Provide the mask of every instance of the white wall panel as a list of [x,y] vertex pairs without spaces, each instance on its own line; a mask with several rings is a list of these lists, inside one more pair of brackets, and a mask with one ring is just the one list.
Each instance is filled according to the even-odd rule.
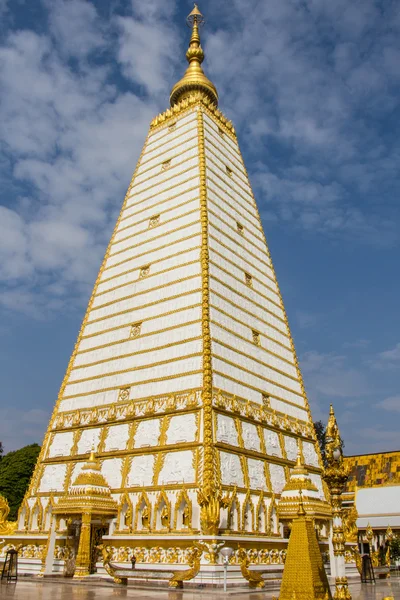
[[265,476],[264,467],[264,461],[249,458],[247,459],[248,465],[248,469],[250,489],[254,489],[267,491],[268,489]]
[[166,378],[187,373],[194,371],[200,370],[202,366],[202,356],[183,358],[170,363],[141,369],[133,373],[132,371],[111,375],[76,383],[71,382],[65,387],[65,396],[71,395],[89,393],[106,388],[114,388],[127,386],[133,383],[131,381],[140,382],[148,382],[158,378]]
[[152,446],[157,446],[160,434],[161,428],[161,419],[146,419],[138,423],[134,438],[134,447],[137,448]]
[[188,484],[195,482],[195,472],[193,464],[194,460],[194,456],[193,451],[187,450],[188,451],[171,452],[166,454],[163,465],[158,478],[159,484],[186,483]]
[[152,484],[155,458],[153,454],[146,455],[134,456],[131,460],[130,469],[127,480],[127,487],[142,486],[147,486]]
[[[227,226],[225,217],[220,218],[217,214],[209,212],[209,221],[218,231],[218,235],[214,235],[223,241],[223,243],[233,248],[235,248],[230,239],[236,235],[236,228],[231,228]],[[265,245],[254,236],[252,235],[247,235],[247,237],[243,236],[241,240],[242,245],[255,255],[259,259],[269,264],[268,257]],[[245,226],[245,224],[241,218],[240,222]],[[231,210],[228,206],[226,210]],[[242,212],[245,209],[241,208]]]
[[66,474],[67,464],[52,464],[44,466],[43,474],[41,478],[38,490],[40,492],[63,491],[63,488]]
[[238,437],[238,433],[236,428],[234,419],[228,416],[219,414],[217,416],[217,426],[216,439],[218,442],[222,442],[227,443],[234,446],[239,446]]
[[[211,323],[211,334],[213,338],[213,349],[216,354],[245,368],[260,374],[269,379],[276,380],[284,374],[281,382],[285,381],[288,387],[293,387],[292,378],[296,379],[294,387],[298,392],[301,392],[300,384],[297,383],[297,372],[295,367],[283,361],[264,351],[262,347],[257,346],[249,340],[246,342]],[[225,347],[229,344],[230,348]]]
[[[218,240],[233,252],[239,252],[243,256],[247,256],[247,260],[250,262],[259,261],[259,267],[260,269],[268,267],[270,263],[267,253],[261,250],[251,243],[250,239],[245,241],[241,236],[239,237],[232,231],[226,229],[221,221],[215,216],[212,221],[209,222],[209,230],[212,237]],[[246,249],[248,250],[246,255]]]
[[198,159],[191,159],[188,163],[183,166],[178,165],[164,171],[150,183],[146,188],[144,184],[132,187],[132,197],[127,200],[127,205],[136,204],[143,202],[153,203],[155,196],[160,200],[170,197],[178,193],[179,186],[187,186],[189,180],[199,177],[199,172]]
[[[275,398],[271,397],[270,402],[271,408],[280,412],[301,420],[305,421],[309,421],[309,418],[307,410],[304,406],[304,400],[300,399],[298,403],[300,407],[293,406]],[[283,396],[283,394],[280,395]]]
[[200,233],[200,223],[195,222],[191,225],[183,225],[181,229],[173,231],[174,227],[170,225],[167,233],[162,237],[146,240],[140,247],[131,248],[123,251],[117,254],[110,255],[106,263],[107,268],[126,260],[141,255],[143,259],[143,265],[151,262],[150,253],[161,248],[165,249],[176,242],[180,242],[184,238],[188,238]]
[[219,137],[218,126],[216,122],[206,114],[204,116],[204,121],[205,127],[213,132],[220,140],[221,145],[227,146],[227,147],[231,148],[231,151],[239,156],[238,149],[238,145],[237,141],[232,140],[229,135],[225,133],[222,138]]
[[282,452],[279,438],[279,434],[275,431],[265,429],[263,430],[265,445],[267,454],[273,456],[282,457]]
[[111,489],[121,488],[122,478],[122,470],[123,460],[120,458],[112,458],[110,459],[106,459],[102,462],[101,467],[101,471]]
[[187,292],[189,293],[200,288],[201,282],[201,278],[195,276],[191,278],[183,281],[175,281],[170,286],[154,290],[122,300],[114,302],[109,305],[92,309],[90,313],[90,320],[98,319],[110,316],[123,311],[133,311],[137,306],[142,307],[151,304],[155,305],[166,298],[182,295]]
[[246,422],[247,421],[242,421],[241,425],[242,427],[242,435],[244,447],[247,449],[256,451],[261,452],[261,446],[257,428],[254,424]]
[[[238,319],[249,326],[247,327],[257,331],[261,334],[269,337],[283,345],[287,348],[290,348],[290,342],[287,334],[279,332],[269,324],[265,322],[268,317],[268,312],[265,316],[262,310],[260,315],[255,315],[252,313],[246,312],[236,305],[232,305],[229,301],[228,303],[223,295],[218,295],[211,289],[210,296],[210,302],[216,310],[223,311],[229,315]],[[233,319],[235,327],[240,325]],[[223,324],[221,315],[218,321]],[[293,352],[289,350],[291,357]],[[227,325],[228,327],[231,320],[230,319]]]
[[[157,330],[161,329],[156,319],[164,319],[164,315],[176,310],[177,311],[187,306],[192,306],[200,303],[201,299],[200,290],[193,293],[160,302],[156,305],[151,305],[143,308],[139,307],[127,313],[120,314],[110,318],[93,322],[87,324],[84,330],[84,335],[91,336],[100,332],[105,332],[112,328],[129,326],[133,323],[139,322],[143,322],[143,327],[146,327],[146,332],[152,331],[152,325],[148,323],[154,322],[154,329]],[[85,341],[85,345],[80,346],[81,349],[87,347],[86,340],[92,345],[89,337],[88,340],[82,339],[82,345]],[[96,335],[93,337],[101,337]]]
[[169,126],[173,121],[168,122],[164,127],[155,131],[151,131],[147,141],[146,154],[151,151],[159,152],[160,148],[164,148],[166,144],[170,143],[174,138],[181,137],[183,133],[191,132],[195,128],[197,128],[197,108],[182,117],[176,119],[176,128],[173,132],[169,130]]
[[[210,278],[211,295],[213,290],[234,304],[248,312],[265,321],[283,333],[287,335],[287,329],[286,324],[275,316],[266,311],[259,301],[256,303],[250,299],[238,294],[235,290],[227,289],[226,286],[213,278]],[[214,297],[213,302],[214,304]]]
[[[127,218],[120,222],[120,226],[114,238],[114,243],[118,243],[122,239],[128,236],[133,236],[140,232],[152,229],[157,230],[161,224],[172,219],[176,218],[176,216],[196,209],[200,209],[199,200],[199,194],[197,189],[191,190],[182,195],[172,199],[160,205],[152,206],[140,211],[136,214],[132,214]],[[158,225],[149,228],[149,220],[156,215],[160,216]]]
[[169,444],[176,444],[182,442],[195,442],[197,430],[196,423],[196,415],[192,413],[189,414],[173,416],[170,421],[167,432],[166,443]]
[[83,430],[80,437],[77,448],[77,454],[83,454],[91,452],[92,448],[96,453],[98,450],[98,445],[99,447],[101,428],[89,428]]
[[280,465],[270,463],[269,466],[270,475],[273,492],[280,494],[284,487],[286,483],[286,474],[284,468]]
[[117,450],[126,450],[129,437],[129,424],[120,424],[118,425],[114,425],[109,427],[107,435],[105,442],[105,451],[107,452]]
[[178,280],[200,274],[200,262],[198,259],[194,264],[186,265],[176,264],[175,268],[165,272],[152,274],[150,264],[150,272],[149,276],[135,281],[127,285],[103,293],[95,297],[92,310],[99,306],[118,301],[129,296],[138,295],[142,295],[155,289],[159,293],[160,289]]
[[[294,361],[293,353],[288,349],[264,336],[264,332],[258,326],[261,322],[255,322],[245,325],[222,313],[217,309],[212,306],[210,310],[211,320],[211,335],[215,338],[220,340],[230,345],[234,345],[239,342],[237,338],[243,338],[248,341],[249,346],[245,345],[239,349],[247,354],[268,363],[272,366],[279,369],[284,370],[288,367],[288,373],[296,376],[296,372],[291,371]],[[252,336],[252,330],[254,329],[260,333],[261,347],[254,346]],[[265,349],[274,354],[265,355]],[[263,329],[268,332],[267,328],[264,325]],[[243,344],[243,340],[240,340],[240,344]],[[233,308],[231,312],[236,312]],[[291,365],[286,362],[290,361]]]
[[220,458],[221,476],[222,484],[227,485],[235,485],[240,487],[244,487],[244,477],[241,464],[240,459],[238,455],[220,451]]
[[53,438],[49,450],[48,457],[65,456],[69,456],[73,445],[74,432],[66,432],[64,433],[56,433]]
[[[193,211],[189,214],[183,214],[187,212],[183,206],[179,216],[173,221],[162,223],[156,227],[152,228],[143,228],[143,230],[135,235],[126,238],[117,243],[113,244],[111,249],[110,256],[120,255],[124,254],[128,250],[137,254],[140,247],[145,243],[147,244],[153,241],[158,241],[157,246],[163,245],[162,238],[165,234],[177,229],[181,229],[194,223],[199,219],[199,212],[193,202]],[[184,236],[181,235],[179,239],[180,239]]]
[[298,451],[297,439],[291,436],[284,436],[284,441],[286,454],[288,459],[292,461],[294,461],[297,459]]
[[169,149],[163,149],[163,152],[156,156],[151,160],[144,162],[143,161],[141,167],[137,172],[134,184],[135,186],[145,183],[149,184],[154,176],[159,174],[162,168],[163,161],[171,160],[171,165],[181,163],[189,158],[198,157],[198,140],[195,132],[193,132],[191,136],[186,140],[182,140],[178,147],[174,147],[173,143]]
[[135,270],[144,264],[152,264],[164,258],[183,253],[199,246],[200,244],[200,231],[190,236],[182,236],[182,238],[168,245],[168,248],[164,247],[164,242],[157,248],[144,254],[140,252],[138,252],[124,260],[114,266],[111,266],[105,269],[102,274],[102,281],[114,276]]
[[[165,182],[163,186],[158,187],[157,190],[148,190],[142,193],[130,197],[127,202],[125,211],[130,207],[133,207],[133,212],[137,212],[139,208],[145,210],[146,206],[153,205],[156,200],[160,203],[182,194],[195,186],[200,186],[200,181],[198,168],[193,167],[191,170],[178,177],[176,177]],[[124,216],[130,214],[130,212],[124,212]]]
[[[177,393],[183,391],[197,389],[202,386],[202,373],[200,372],[168,379],[161,382],[150,382],[132,386],[130,390],[130,398],[135,400],[172,393]],[[115,385],[115,389],[108,390],[104,391],[100,390],[90,394],[72,398],[67,398],[60,402],[59,412],[83,409],[112,403],[118,400],[119,387]]]
[[[192,338],[201,336],[201,323],[199,322],[172,330],[158,333],[142,338],[135,338],[126,342],[122,349],[117,345],[108,346],[94,351],[77,355],[69,381],[97,375],[130,368],[134,369],[146,364],[150,364],[201,351],[202,343],[201,339],[182,343],[177,343]],[[100,361],[106,361],[93,366],[87,366],[93,363]],[[144,352],[144,350],[151,350],[151,352]],[[163,348],[158,346],[168,346]]]
[[[201,320],[201,308],[199,304],[198,306],[184,310],[180,310],[176,307],[176,312],[165,314],[142,322],[141,335],[142,336],[168,328],[181,327],[190,322]],[[115,356],[125,353],[125,345],[131,343],[130,336],[132,317],[128,323],[120,328],[87,338],[82,340],[79,346],[79,352],[85,350],[84,355],[91,354],[86,350],[108,344],[116,344]],[[84,357],[78,354],[74,362],[75,366],[89,362],[93,359],[87,361]]]

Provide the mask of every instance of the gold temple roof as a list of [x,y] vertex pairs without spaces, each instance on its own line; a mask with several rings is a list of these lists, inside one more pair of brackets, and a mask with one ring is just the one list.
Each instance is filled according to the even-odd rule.
[[53,512],[56,514],[80,514],[84,512],[88,512],[93,514],[106,515],[114,514],[118,511],[117,502],[111,497],[111,489],[101,471],[101,466],[95,455],[93,450],[88,460],[84,465],[81,472],[77,476],[75,480],[70,487],[66,496],[61,497],[55,507]]
[[302,494],[303,506],[306,514],[318,518],[325,519],[331,517],[331,508],[329,503],[321,498],[317,486],[312,482],[308,471],[300,454],[299,453],[295,467],[291,470],[290,477],[282,491],[281,495],[277,508],[279,519],[284,520],[291,520],[296,517],[298,509],[299,499]]
[[349,473],[349,477],[345,488],[345,492],[354,492],[356,488],[400,485],[400,451],[388,452],[353,456],[344,457],[344,463]]
[[171,108],[182,100],[188,97],[194,92],[201,92],[210,99],[213,104],[218,105],[218,94],[215,86],[206,76],[203,71],[201,65],[204,59],[204,53],[200,43],[199,27],[204,23],[204,18],[195,3],[194,8],[187,18],[188,25],[192,28],[192,34],[186,56],[189,65],[182,79],[177,82],[172,89],[170,96],[170,100]]

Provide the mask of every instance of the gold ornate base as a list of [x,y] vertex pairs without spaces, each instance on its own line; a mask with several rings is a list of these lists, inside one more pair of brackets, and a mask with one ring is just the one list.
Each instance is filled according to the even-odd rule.
[[348,582],[347,577],[336,577],[335,582],[335,589],[334,600],[352,600],[352,597],[348,588]]

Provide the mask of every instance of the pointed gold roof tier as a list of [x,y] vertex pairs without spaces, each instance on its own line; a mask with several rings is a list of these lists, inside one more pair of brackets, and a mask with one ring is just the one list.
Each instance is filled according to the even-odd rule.
[[170,101],[171,107],[188,97],[192,92],[197,91],[203,92],[211,101],[213,104],[218,105],[218,94],[214,85],[205,75],[200,64],[204,61],[204,54],[200,42],[199,28],[204,22],[204,18],[195,3],[194,8],[187,18],[187,23],[192,29],[192,33],[190,43],[186,55],[189,65],[183,78],[174,85],[170,95]]
[[118,507],[116,501],[112,498],[110,488],[101,472],[101,466],[99,462],[96,458],[92,449],[88,462],[85,463],[82,469],[69,489],[66,496],[60,498],[54,509],[54,514],[61,514],[65,515],[80,514],[84,512],[100,515],[113,515],[117,513]]
[[290,477],[283,490],[277,507],[279,519],[288,521],[293,519],[297,516],[299,498],[301,493],[306,514],[315,518],[324,519],[331,517],[332,512],[329,503],[325,500],[321,498],[317,487],[312,481],[306,468],[302,457],[299,452],[297,459],[296,465],[291,471]]
[[288,547],[280,592],[279,600],[330,600],[332,597],[323,562],[312,518],[306,516],[300,492],[300,505],[298,505],[297,517],[293,521],[291,534]]

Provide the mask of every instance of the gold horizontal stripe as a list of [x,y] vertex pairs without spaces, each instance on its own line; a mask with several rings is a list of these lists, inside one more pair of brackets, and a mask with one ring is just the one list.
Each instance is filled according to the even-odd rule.
[[[213,194],[217,195],[218,192],[214,191],[214,186],[219,190],[221,194],[219,197],[225,201],[226,201],[223,195],[225,195],[233,201],[233,203],[237,205],[236,211],[243,217],[244,215],[243,211],[249,215],[259,224],[257,219],[252,212],[245,207],[238,199],[234,197],[221,185],[213,178],[208,178],[213,187],[209,187],[208,192],[209,194]],[[246,220],[251,222],[251,219],[247,217]],[[256,223],[252,223],[253,227],[256,227]],[[209,170],[213,173],[212,169]]]
[[[176,184],[165,189],[160,189],[166,182],[170,181],[175,178],[185,174],[194,169],[198,170],[198,164],[196,164],[176,173],[172,174],[161,181],[153,184],[145,188],[135,191],[135,184],[132,188],[131,192],[131,198],[153,189],[153,193],[151,197],[154,197],[154,189],[157,188],[157,193],[164,192],[171,188],[176,187]],[[159,173],[159,175],[162,174],[167,173],[177,167],[191,160],[195,159],[195,157],[191,157],[183,161],[175,166],[172,166],[168,169]],[[148,179],[151,179],[157,175],[155,175]]]
[[[231,277],[246,288],[253,291],[254,293],[263,298],[268,302],[274,305],[282,311],[281,305],[255,288],[246,285],[245,281],[240,279],[227,270],[216,263],[210,260],[209,262],[214,266],[222,271],[222,272]],[[241,295],[246,298],[253,303],[253,299],[242,294]],[[266,284],[262,284],[263,285],[277,295],[277,293],[272,290]],[[259,280],[256,280],[260,283]],[[275,313],[274,314],[276,317]]]
[[[257,392],[261,395],[267,391],[253,386],[226,374],[218,371],[214,369],[213,373],[222,377],[226,379],[234,382]],[[272,393],[268,392],[268,395],[272,398],[285,403],[305,412],[307,415],[307,407],[299,405],[283,398]],[[276,386],[281,387],[285,390],[284,386]],[[304,396],[300,396],[303,400],[304,400]],[[296,396],[300,394],[295,393]],[[308,422],[307,418],[305,422]]]
[[113,313],[87,322],[86,325],[90,325],[94,323],[118,316],[123,314],[132,313],[136,311],[163,303],[168,301],[173,300],[195,293],[201,292],[201,287],[196,289],[192,290],[178,294],[174,294],[168,297],[165,297],[156,301],[155,301],[138,306],[135,306],[134,309],[130,308],[125,310]]
[[[157,193],[155,195],[154,193],[147,197],[137,201],[127,206],[125,210],[132,207],[136,207],[152,199],[156,196],[162,193],[169,192],[167,191],[175,189],[178,187],[183,186],[187,183],[192,181],[195,179],[199,179],[199,175],[197,174],[191,176],[177,184],[177,182],[169,187],[162,190],[157,190]],[[167,199],[172,199],[176,197],[181,195],[191,189],[195,189],[196,188],[191,188],[183,192],[181,191],[174,195]],[[133,194],[131,194],[130,198],[134,199],[135,195]],[[120,222],[126,219],[126,217],[122,217]],[[133,214],[137,214],[138,210]],[[131,214],[128,216],[133,216]]]
[[[235,211],[239,213],[238,219],[244,227],[244,231],[242,235],[244,239],[248,239],[248,235],[250,235],[264,245],[265,245],[265,241],[262,235],[262,230],[260,229],[258,221],[255,223],[245,216],[240,209],[241,205],[239,204],[235,206],[227,200],[228,196],[224,198],[214,190],[210,189],[209,194],[212,205],[229,217],[233,221],[237,222],[237,218],[232,215]],[[236,228],[229,224],[229,228],[237,232]],[[231,212],[225,210],[224,205],[228,206]],[[223,203],[218,203],[213,197],[214,196]],[[257,235],[253,232],[255,231],[261,235]]]
[[[154,226],[153,228],[149,227],[149,222],[153,215],[155,217],[155,213],[151,213],[153,214],[142,219],[124,227],[118,229],[118,233],[124,231],[141,224],[147,223],[147,227],[136,233],[142,233],[150,229],[156,228],[160,225],[166,222],[161,220],[159,224]],[[198,196],[194,196],[190,199],[176,205],[172,207],[166,211],[160,211],[156,213],[158,215],[160,215],[160,219],[164,214],[168,214],[170,211],[175,210],[193,202],[198,201]],[[159,205],[156,206],[159,208]]]
[[[132,372],[132,373],[168,364],[177,362],[182,361],[188,358],[193,358],[197,357],[202,356],[202,351],[199,352],[173,358],[169,358],[165,360],[147,364],[137,367],[132,367],[125,369],[114,371],[107,373],[103,373],[99,375],[93,375],[90,377],[79,379],[70,380],[69,377],[67,385],[74,385],[94,380],[103,379],[114,376]],[[127,383],[122,385],[126,387]],[[153,382],[150,378],[149,382]]]
[[[302,397],[301,392],[294,391],[293,389],[282,384],[278,382],[265,377],[259,373],[258,373],[247,368],[217,354],[218,353],[213,353],[213,358],[218,359],[227,364],[239,370],[239,371],[243,371],[253,376],[279,388],[283,389],[294,394],[294,395]],[[276,369],[269,367],[269,368],[291,380],[299,383],[298,379],[294,377],[281,372]],[[248,385],[244,382],[241,384],[246,386]]]
[[[75,370],[109,362],[151,352],[162,350],[176,345],[177,346],[201,339],[201,335],[164,344],[160,346],[154,346],[151,348],[137,350],[137,351],[110,357],[92,362],[78,365],[74,365],[72,370]],[[144,334],[142,334],[137,338],[130,338],[129,336],[125,339],[98,346],[90,349],[77,352],[79,355],[120,344],[130,341],[139,341],[143,338],[178,329],[201,322],[201,320],[199,319],[188,322]]]
[[157,154],[156,149],[149,149],[145,154],[153,153],[153,156],[149,158],[142,162],[142,165],[145,165],[152,161],[153,161],[177,148],[181,148],[183,143],[190,142],[197,139],[197,132],[194,132],[193,136],[185,140],[185,135],[190,134],[190,130],[186,132],[181,132],[181,134],[173,137],[167,143],[176,141],[177,142],[164,151],[162,145],[159,149],[160,150]]
[[[179,379],[185,377],[202,373],[202,369],[198,370],[195,370],[181,374],[160,377],[158,378],[153,378],[150,380],[145,380],[137,382],[127,383],[123,384],[124,387],[134,387],[145,384],[156,383],[167,380]],[[101,388],[96,390],[70,395],[63,395],[61,401],[74,398],[88,396],[100,393],[119,390],[121,386],[120,385],[107,388]],[[83,410],[86,408],[83,407],[79,410]],[[90,409],[91,407],[85,407]]]
[[[155,290],[152,287],[151,289],[142,291],[110,301],[101,305],[91,307],[91,312],[123,301],[134,298],[141,295],[150,293]],[[192,279],[198,278],[200,274],[196,274],[175,280],[171,282],[165,284],[159,285],[157,289],[161,289]]]
[[[216,281],[229,290],[241,298],[246,300],[266,312],[267,312],[276,319],[282,322],[286,327],[286,321],[282,318],[276,315],[271,311],[263,305],[256,302],[256,301],[249,298],[245,296],[236,290],[228,284],[220,279],[214,275],[210,273],[210,279]],[[284,336],[284,332],[280,331],[282,332]]]
[[[168,202],[182,196],[182,195],[196,190],[198,193],[199,189],[199,185],[194,185],[194,186],[182,192],[182,191],[161,201],[157,201],[153,204],[135,211],[128,214],[124,217],[120,219],[120,223],[128,219],[137,215],[141,215],[144,210],[157,209],[157,215],[159,207]],[[128,207],[125,208],[124,212],[131,208],[133,208],[141,204],[143,202],[139,202],[136,204],[132,204]],[[191,180],[195,178],[190,178],[183,183],[186,183]],[[118,232],[125,228],[116,230]]]
[[[209,144],[222,154],[228,160],[232,163],[236,165],[238,162],[239,168],[243,169],[243,165],[240,158],[238,151],[234,151],[230,145],[223,146],[217,138],[217,134],[209,127],[207,133],[212,135],[205,138],[206,142],[206,146]],[[227,153],[224,151],[227,147],[228,150]]]
[[[255,218],[253,212],[255,208],[253,204],[247,199],[233,186],[231,182],[231,177],[227,182],[220,174],[216,169],[220,169],[217,164],[216,166],[212,160],[208,159],[208,161],[213,166],[208,166],[207,169],[210,172],[219,180],[215,182],[215,179],[211,178],[210,179],[213,184],[227,194],[237,203],[238,203],[241,209],[246,211],[254,220]],[[225,190],[225,189],[218,181],[222,182],[230,191],[231,193]],[[243,201],[244,202],[238,202],[238,197]],[[237,196],[236,198],[231,194],[236,194]],[[248,205],[251,208],[247,208]],[[239,184],[237,187],[240,188]]]
[[[216,237],[209,233],[209,238],[216,242],[233,254],[239,258],[248,265],[270,280],[276,285],[278,284],[273,277],[264,271],[260,269],[253,263],[249,262],[247,258],[243,257],[243,255],[239,253],[234,249],[229,247],[228,245],[221,241],[221,239]],[[221,254],[217,249],[216,251],[214,247],[210,247],[211,251],[224,257],[225,255]],[[273,273],[271,267],[266,267]],[[237,246],[243,247],[238,242]],[[267,266],[264,262],[263,265]]]
[[[172,222],[177,221],[189,215],[197,213],[199,214],[199,221],[200,219],[200,212],[199,208],[195,208],[190,210],[171,218],[166,220],[153,228],[146,227],[146,228],[140,231],[135,232],[123,238],[119,239],[113,243],[113,248],[121,243],[136,237],[136,236],[147,233],[150,236],[145,241],[140,243],[146,243],[161,236],[156,236],[152,237],[151,234],[159,228]],[[116,252],[112,253],[115,254]]]
[[[289,374],[273,366],[272,365],[243,352],[237,348],[231,346],[223,341],[217,337],[213,336],[212,341],[235,353],[244,357],[253,362],[258,364],[264,368],[267,368],[296,382],[300,383],[297,377]],[[296,369],[295,365],[284,359],[280,359],[289,364],[295,371]],[[240,338],[247,342],[252,343],[244,338]],[[258,346],[257,347],[265,351],[265,348]]]
[[[200,246],[196,245],[185,250],[177,252],[173,254],[165,256],[159,259],[153,260],[148,263],[152,267],[157,264],[176,257],[178,256],[182,256],[194,250],[200,250]],[[116,275],[100,280],[99,285],[103,284],[133,272],[140,270],[140,266],[134,268],[126,270]]]
[[[225,261],[244,273],[244,269],[237,264],[239,263],[233,261],[224,254],[223,254],[214,248],[210,246],[210,252],[218,256]],[[257,275],[252,275],[253,281],[257,281],[261,286],[265,286],[267,288],[277,296],[279,297],[277,292],[270,285],[266,283],[261,279]],[[242,259],[245,264],[245,268],[250,268],[251,270],[255,270],[263,276],[270,281],[275,284],[275,281],[270,277],[256,268],[250,263],[246,260]],[[233,254],[237,256],[235,257],[242,258],[240,255],[232,251],[232,255]],[[245,272],[250,273],[250,271],[248,270]]]
[[[165,157],[161,160],[159,160],[152,165],[143,170],[139,170],[136,176],[136,181],[140,177],[152,170],[156,168],[161,168],[166,159],[172,161],[178,157],[182,156],[185,153],[197,148],[197,137],[196,135],[189,140],[185,140],[184,144],[196,139],[196,143],[189,147],[184,150],[172,155],[169,155],[167,159]],[[183,143],[179,143],[174,146],[160,153],[154,157],[142,162],[141,166],[155,159],[159,159],[163,155],[170,153],[174,149],[178,147],[181,148]]]
[[[243,200],[247,204],[254,210],[255,206],[255,201],[253,196],[249,193],[247,189],[243,188],[237,180],[232,180],[229,176],[223,177],[216,171],[208,166],[208,169],[222,181]],[[219,170],[220,172],[225,174],[221,168],[213,160],[209,160],[213,166]],[[239,192],[238,193],[237,186],[241,190],[246,194],[248,194],[251,200],[247,198]],[[233,187],[233,183],[235,183],[235,187]],[[250,184],[247,185],[250,187]]]
[[[263,319],[255,315],[246,309],[237,305],[233,302],[230,301],[227,297],[213,289],[211,289],[212,294],[214,294],[229,304],[235,309],[237,310],[238,308],[243,312],[263,323],[280,334],[281,336],[289,339],[288,333],[283,331],[272,324],[269,323]],[[217,307],[214,307],[218,310],[223,311]],[[228,315],[233,318],[232,315]],[[243,323],[242,321],[239,322]]]
[[[151,271],[146,277],[140,278],[140,276],[136,279],[126,282],[105,290],[97,293],[95,297],[98,297],[129,285],[150,279],[166,273],[186,266],[190,266],[198,263],[200,268],[200,260],[196,259],[188,262],[180,263],[171,267],[152,273]],[[147,290],[150,291],[156,288],[152,287]],[[140,271],[140,268],[136,269],[136,270]],[[152,266],[152,263],[149,264]]]
[[[233,175],[239,179],[239,181],[248,186],[248,183],[244,176],[242,171],[243,167],[242,165],[238,166],[232,159],[228,157],[221,151],[221,153],[229,162],[232,167]],[[222,158],[210,147],[208,147],[207,150],[217,161],[225,166]],[[220,168],[218,164],[217,164],[212,159],[212,164]],[[224,169],[221,167],[221,171],[225,173]],[[211,143],[210,145],[212,145],[212,141]]]
[[[229,318],[247,328],[252,328],[248,322],[241,321],[241,320],[231,314],[228,313],[222,309],[211,303],[210,302],[210,307]],[[293,355],[293,351],[290,346],[286,346],[281,342],[276,340],[264,332],[257,329],[261,335],[269,340],[274,343],[280,346]],[[257,318],[257,320],[262,322],[262,323],[267,325],[267,323],[261,319]],[[220,327],[227,329],[227,331],[232,331],[219,324],[216,322]],[[239,335],[236,332],[235,335]],[[254,315],[252,315],[255,319]]]
[[[216,321],[211,319],[211,323],[222,329],[236,338],[238,338],[254,347],[254,344],[250,338],[246,338],[238,333],[221,324]],[[275,368],[270,365],[252,357],[252,355],[242,352],[238,349],[230,346],[218,339],[214,337],[212,339],[217,342],[234,351],[260,363],[261,364],[270,368]],[[287,359],[282,357],[276,353],[261,345],[256,347],[268,354],[273,356],[278,359],[286,363],[292,367],[296,370],[296,367],[294,363]],[[246,326],[251,333],[251,329],[249,325]]]
[[[201,303],[197,303],[172,310],[146,318],[144,318],[140,321],[142,324],[151,321],[180,312],[196,308],[201,306]],[[81,339],[88,339],[107,333],[121,329],[123,329],[131,326],[132,323],[129,322],[125,324],[113,327],[87,335],[82,335]],[[81,353],[89,351],[91,349],[78,351]],[[121,339],[119,343],[122,343],[129,340]]]
[[[268,269],[272,270],[270,265],[266,261],[255,254],[246,246],[238,240],[231,238],[230,235],[223,230],[214,223],[210,222],[209,224],[219,233],[223,236],[230,240],[234,245],[238,246],[244,250],[248,254],[254,258],[259,263],[266,266]],[[219,238],[215,238],[210,232],[209,236],[219,242]],[[265,252],[267,258],[269,253]],[[262,251],[258,249],[261,254],[262,254]],[[237,235],[238,239],[240,234]]]
[[[221,128],[223,132],[228,134],[228,138],[222,138],[227,140],[225,141],[231,140],[233,146],[235,146],[235,150],[238,143],[236,133],[232,132],[232,130],[228,129],[218,118],[216,119],[214,114],[212,114],[208,108],[204,106],[203,110],[206,114],[207,117],[209,117],[211,122]],[[209,130],[213,131],[212,126],[205,118],[204,122]],[[204,110],[205,107],[205,112]]]
[[[193,113],[194,117],[193,120],[189,119],[179,125],[179,120],[183,120],[184,115],[190,113],[190,111],[186,111],[182,116],[182,112],[179,116],[177,114],[176,118],[177,124],[175,129],[173,131],[169,131],[168,129],[171,123],[167,122],[163,123],[164,127],[160,127],[156,129],[150,131],[149,137],[149,141],[147,147],[148,148],[153,145],[165,138],[169,136],[173,139],[179,136],[173,135],[179,130],[191,124],[196,125],[196,118],[195,113]],[[161,131],[165,128],[165,134],[161,135],[152,141],[150,140],[157,132]],[[174,120],[171,118],[172,122]]]
[[[175,241],[167,243],[153,250],[148,250],[142,253],[132,256],[114,264],[104,268],[103,272],[109,269],[114,268],[121,265],[145,256],[149,256],[149,254],[153,253],[165,248],[169,248],[175,245],[192,239],[196,237],[200,237],[201,233],[200,231],[197,233],[195,233]],[[151,257],[149,257],[150,265],[151,263]]]
[[[109,255],[109,258],[111,258],[118,255],[138,247],[140,247],[155,241],[156,240],[164,237],[175,232],[184,230],[184,229],[194,225],[200,225],[200,219],[196,220],[165,232],[151,238],[151,239],[137,243],[123,249],[116,251]],[[155,250],[147,250],[148,253]]]

